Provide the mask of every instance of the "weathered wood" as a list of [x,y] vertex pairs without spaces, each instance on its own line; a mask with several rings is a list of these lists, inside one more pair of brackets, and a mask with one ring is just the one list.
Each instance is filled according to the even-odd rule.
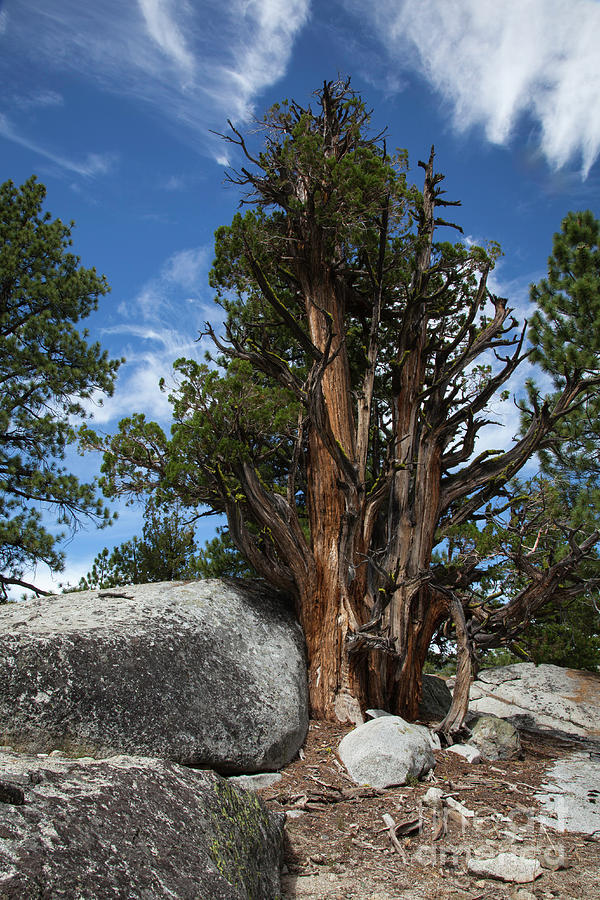
[[[418,712],[423,667],[430,642],[442,624],[453,623],[458,644],[458,671],[453,703],[440,729],[450,734],[458,732],[465,718],[474,652],[508,640],[550,595],[568,596],[563,576],[593,547],[598,535],[574,547],[565,563],[541,574],[524,555],[517,562],[530,581],[516,597],[499,609],[477,605],[468,589],[477,576],[477,561],[432,569],[432,554],[449,527],[466,522],[507,484],[538,448],[547,446],[560,419],[600,382],[600,378],[567,379],[550,404],[533,404],[528,428],[509,450],[472,456],[488,403],[526,357],[524,327],[519,333],[506,302],[487,289],[496,251],[444,251],[436,242],[436,227],[450,224],[439,217],[440,208],[457,205],[443,197],[442,176],[434,171],[434,147],[422,167],[423,192],[403,191],[401,178],[392,177],[385,146],[362,133],[369,113],[355,101],[348,82],[323,85],[316,114],[293,103],[269,119],[265,155],[253,156],[236,128],[229,137],[254,167],[231,175],[263,209],[277,207],[276,247],[285,247],[285,261],[269,259],[270,232],[241,231],[240,268],[277,322],[290,333],[306,363],[296,369],[246,335],[227,330],[227,342],[208,329],[218,348],[230,357],[246,360],[296,398],[299,406],[297,434],[289,436],[291,451],[286,485],[269,491],[248,462],[237,468],[243,501],[231,497],[224,482],[218,486],[234,543],[263,577],[293,594],[306,638],[311,705],[314,717],[356,722],[370,705],[414,719]],[[367,147],[388,175],[359,182],[367,200],[350,224],[343,220],[348,199],[335,181],[339,163]],[[469,374],[482,355],[494,356],[499,365],[472,387]],[[296,501],[299,482],[310,536],[303,532]],[[291,308],[277,292],[275,282],[294,299]],[[351,331],[360,333],[358,349],[350,350]],[[394,248],[406,239],[411,247],[403,256]],[[493,304],[493,315],[482,318],[486,302]],[[304,137],[313,149],[304,156]],[[269,538],[261,543],[254,530]]]
[[401,857],[404,862],[406,862],[406,858],[404,850],[396,834],[396,824],[392,816],[386,812],[381,816],[386,825],[391,842],[395,850]]

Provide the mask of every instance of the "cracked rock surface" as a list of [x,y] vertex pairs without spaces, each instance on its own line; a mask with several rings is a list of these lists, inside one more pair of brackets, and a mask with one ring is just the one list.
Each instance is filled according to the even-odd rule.
[[537,797],[544,811],[540,819],[544,823],[560,831],[579,832],[590,835],[600,835],[600,745],[597,751],[585,752],[572,752],[556,762],[547,772],[547,780],[542,785]]
[[559,734],[600,740],[600,673],[574,670],[547,664],[520,663],[481,671],[471,687],[469,710],[477,714],[489,714],[503,718],[510,718],[517,727],[535,728]]

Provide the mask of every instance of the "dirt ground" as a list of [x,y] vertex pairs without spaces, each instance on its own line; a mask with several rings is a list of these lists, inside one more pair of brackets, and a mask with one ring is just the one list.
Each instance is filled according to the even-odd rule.
[[[521,734],[524,759],[470,764],[449,751],[436,751],[437,764],[431,780],[382,791],[356,785],[347,775],[336,754],[337,745],[349,728],[312,721],[302,757],[283,769],[281,781],[260,793],[268,805],[286,812],[286,868],[283,879],[283,897],[319,900],[442,900],[449,897],[453,900],[531,900],[537,898],[568,900],[600,900],[600,835],[566,834],[541,824],[535,817],[540,807],[534,796],[552,762],[573,748],[568,743],[540,735]],[[532,883],[518,885],[472,874],[466,870],[469,859],[492,858],[505,851],[540,861],[544,873]],[[446,796],[442,807],[433,808],[422,803],[429,787],[440,787]],[[394,840],[383,816],[393,818]],[[451,797],[467,809],[457,811]]]

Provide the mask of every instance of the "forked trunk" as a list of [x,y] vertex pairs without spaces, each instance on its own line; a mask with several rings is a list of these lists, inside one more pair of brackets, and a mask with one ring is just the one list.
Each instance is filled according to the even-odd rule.
[[410,720],[417,718],[422,692],[422,673],[431,640],[441,623],[447,615],[447,605],[441,597],[432,593],[426,585],[416,591],[403,589],[395,600],[398,613],[396,618],[401,620],[401,628],[396,632],[398,659],[396,665],[392,667],[387,684],[390,710]]

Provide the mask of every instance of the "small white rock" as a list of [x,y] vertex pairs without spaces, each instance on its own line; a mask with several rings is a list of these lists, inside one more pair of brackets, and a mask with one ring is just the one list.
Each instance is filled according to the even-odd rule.
[[251,791],[257,791],[261,789],[269,787],[281,780],[282,776],[279,772],[265,772],[256,774],[233,776],[229,777],[228,781],[240,789]]
[[447,797],[445,801],[447,806],[452,809],[458,812],[466,818],[474,818],[474,812],[466,807],[458,801],[451,797]]
[[433,731],[429,729],[429,737],[431,748],[434,750],[441,750],[441,741],[439,735]]
[[444,791],[439,788],[431,787],[425,794],[422,799],[424,805],[436,808],[441,806],[444,795]]
[[466,759],[470,763],[477,763],[481,762],[482,758],[480,751],[475,747],[464,744],[455,744],[448,747],[447,750],[456,754]]
[[488,859],[470,859],[467,868],[471,874],[490,877],[506,882],[523,883],[529,883],[541,876],[543,870],[538,860],[518,856],[511,853],[502,853],[495,857]]
[[374,709],[367,709],[364,715],[372,719],[388,716],[392,715],[392,714],[380,709],[372,708]]

